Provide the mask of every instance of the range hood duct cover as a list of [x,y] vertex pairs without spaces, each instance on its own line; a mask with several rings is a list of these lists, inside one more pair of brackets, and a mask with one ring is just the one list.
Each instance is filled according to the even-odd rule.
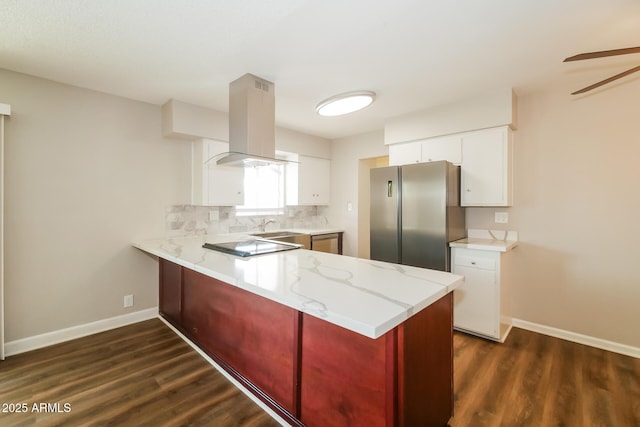
[[229,153],[216,162],[221,165],[248,166],[287,162],[275,158],[275,89],[273,83],[251,74],[246,74],[229,84]]

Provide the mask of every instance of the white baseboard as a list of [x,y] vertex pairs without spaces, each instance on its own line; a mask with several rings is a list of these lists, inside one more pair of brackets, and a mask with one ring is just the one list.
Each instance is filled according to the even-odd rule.
[[565,330],[555,328],[514,318],[512,321],[512,326],[558,338],[577,343],[617,353],[637,358],[640,358],[640,348],[614,342],[585,335]]
[[158,317],[158,307],[151,308],[85,324],[33,336],[5,343],[5,356],[10,356],[41,348],[112,329],[150,319]]

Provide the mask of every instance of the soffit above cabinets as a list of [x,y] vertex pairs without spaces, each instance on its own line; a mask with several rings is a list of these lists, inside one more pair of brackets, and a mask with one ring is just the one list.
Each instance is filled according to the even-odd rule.
[[462,100],[455,103],[440,106],[404,115],[387,120],[384,127],[385,135],[385,144],[392,144],[429,138],[507,125],[513,129],[517,129],[517,98],[515,92],[510,88],[504,88],[482,95]]

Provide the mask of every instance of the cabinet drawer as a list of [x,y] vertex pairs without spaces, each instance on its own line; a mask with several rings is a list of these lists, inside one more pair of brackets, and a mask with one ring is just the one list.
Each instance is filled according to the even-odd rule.
[[494,259],[480,258],[474,257],[456,256],[454,262],[455,265],[470,267],[475,268],[488,270],[492,270],[492,271],[496,269],[495,261]]

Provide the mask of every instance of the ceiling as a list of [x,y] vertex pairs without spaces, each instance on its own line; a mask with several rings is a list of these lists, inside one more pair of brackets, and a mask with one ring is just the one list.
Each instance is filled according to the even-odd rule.
[[[222,111],[228,111],[228,83],[249,72],[275,83],[277,124],[330,139],[381,129],[387,118],[511,86],[519,94],[559,85],[573,91],[640,64],[640,54],[563,64],[564,57],[579,53],[640,45],[640,0],[376,0],[155,0],[0,0],[0,68],[160,105],[171,98]],[[321,100],[342,92],[365,89],[377,92],[377,101],[365,110],[343,117],[319,117],[313,109]],[[640,76],[630,76],[607,90],[638,89]]]

